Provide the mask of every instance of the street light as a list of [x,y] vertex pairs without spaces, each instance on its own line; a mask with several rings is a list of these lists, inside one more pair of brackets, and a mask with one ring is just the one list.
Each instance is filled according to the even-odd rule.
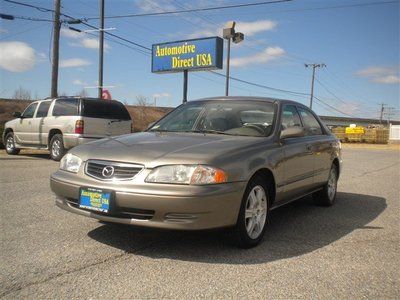
[[239,43],[243,41],[244,39],[244,34],[239,32],[235,32],[235,28],[236,22],[232,21],[229,21],[223,31],[223,39],[227,39],[228,43],[227,48],[227,52],[226,73],[226,79],[225,96],[228,96],[229,92],[229,79],[230,73],[229,75],[230,69],[230,48],[231,40],[235,43]]

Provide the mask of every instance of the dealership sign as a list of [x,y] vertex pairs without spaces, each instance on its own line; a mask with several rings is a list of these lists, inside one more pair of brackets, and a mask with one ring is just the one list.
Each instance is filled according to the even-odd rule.
[[196,39],[156,44],[152,45],[152,72],[155,73],[181,72],[186,70],[190,71],[201,70],[205,70],[222,69],[223,53],[223,39],[219,37],[212,37],[208,38]]

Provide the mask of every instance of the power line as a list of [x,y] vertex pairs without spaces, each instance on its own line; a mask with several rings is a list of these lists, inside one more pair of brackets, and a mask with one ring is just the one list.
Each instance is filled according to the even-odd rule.
[[10,20],[19,19],[32,21],[47,22],[52,22],[54,21],[50,19],[46,19],[31,17],[16,15],[12,15],[0,13],[0,19]]
[[332,92],[316,77],[315,76],[315,80],[330,94],[337,100],[341,102],[342,103],[347,104],[346,102],[341,99]]
[[[268,89],[273,91],[280,92],[297,95],[308,96],[309,96],[309,94],[300,92],[287,90],[276,88],[275,88],[261,84],[255,83],[230,76],[230,79],[235,81],[258,87]],[[226,77],[226,75],[219,73],[215,71],[209,71],[209,72],[218,76]]]
[[32,8],[34,8],[42,12],[55,12],[51,9],[45,8],[29,4],[17,1],[9,0],[4,0],[2,1],[7,2],[15,4]]
[[[230,9],[244,7],[259,6],[263,5],[274,4],[294,1],[292,0],[275,0],[273,1],[266,1],[251,3],[239,4],[220,6],[201,8],[189,9],[185,9],[172,11],[156,12],[152,13],[130,14],[123,15],[107,16],[104,18],[108,19],[124,18],[133,17],[156,16],[166,15],[195,12],[205,11],[209,11],[225,9]],[[90,18],[85,19],[87,20],[95,20],[100,18],[98,17],[94,17]]]
[[333,110],[347,116],[352,117],[354,118],[355,116],[348,114],[328,104],[316,96],[314,94],[314,98],[321,103],[322,103]]
[[[236,15],[246,15],[250,14],[253,15],[261,13],[265,15],[266,14],[282,13],[291,12],[302,12],[306,11],[323,10],[337,9],[348,8],[362,7],[369,6],[382,5],[400,3],[398,2],[400,1],[397,0],[393,1],[378,1],[365,3],[349,4],[338,5],[321,7],[302,8],[294,9],[276,10],[265,12],[257,12],[247,13],[237,12]],[[218,14],[221,15],[227,15],[225,14]]]

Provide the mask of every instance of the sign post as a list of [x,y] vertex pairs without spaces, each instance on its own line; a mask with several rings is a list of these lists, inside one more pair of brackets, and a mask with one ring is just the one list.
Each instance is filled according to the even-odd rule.
[[183,72],[183,102],[187,102],[188,78],[188,71],[198,71],[222,69],[223,59],[223,39],[219,37],[209,37],[211,38],[194,39],[156,44],[152,45],[152,73],[168,73]]
[[183,87],[183,103],[187,102],[187,95],[188,79],[188,71],[187,69],[183,71],[184,78]]

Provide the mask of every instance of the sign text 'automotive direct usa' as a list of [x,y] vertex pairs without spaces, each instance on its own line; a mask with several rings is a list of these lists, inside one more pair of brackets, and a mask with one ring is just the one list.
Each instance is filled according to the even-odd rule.
[[192,71],[197,70],[203,70],[222,69],[223,39],[215,36],[210,38],[206,38],[157,44],[152,45],[152,72],[156,73],[177,72],[188,70]]

